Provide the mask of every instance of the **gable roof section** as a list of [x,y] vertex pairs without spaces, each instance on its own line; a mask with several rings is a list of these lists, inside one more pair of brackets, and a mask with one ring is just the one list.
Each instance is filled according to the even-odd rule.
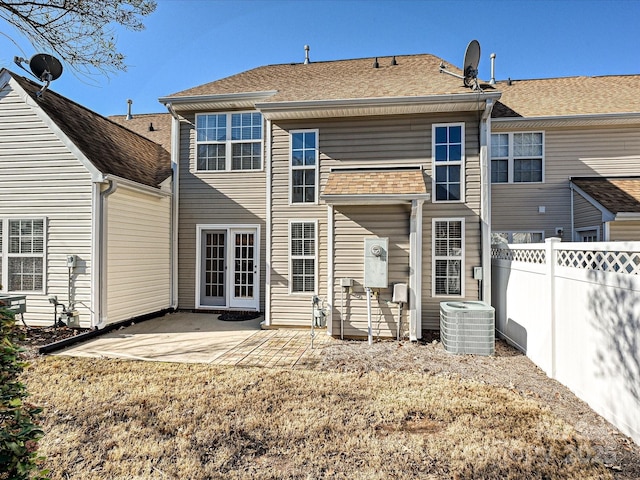
[[503,94],[492,112],[492,118],[537,117],[566,117],[566,116],[640,113],[640,75],[618,75],[620,76],[571,77],[525,80],[500,81],[494,86]]
[[570,181],[585,194],[599,204],[605,209],[614,215],[629,213],[633,214],[640,213],[640,177],[632,176],[626,177],[572,177]]
[[132,118],[127,120],[127,115],[117,115],[109,116],[108,119],[160,145],[169,152],[171,151],[171,130],[172,118],[169,113],[154,113],[150,114],[135,114]]
[[161,183],[171,175],[171,163],[169,153],[159,145],[58,94],[51,90],[47,90],[38,98],[36,94],[42,86],[9,71],[12,78],[29,96],[103,175],[112,175],[145,185],[159,188]]

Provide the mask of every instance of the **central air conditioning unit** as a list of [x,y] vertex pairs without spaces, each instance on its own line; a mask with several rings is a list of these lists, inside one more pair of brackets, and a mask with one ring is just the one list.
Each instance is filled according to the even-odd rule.
[[459,354],[493,355],[495,351],[495,309],[486,303],[477,301],[440,302],[440,330],[441,340],[446,351],[451,353]]

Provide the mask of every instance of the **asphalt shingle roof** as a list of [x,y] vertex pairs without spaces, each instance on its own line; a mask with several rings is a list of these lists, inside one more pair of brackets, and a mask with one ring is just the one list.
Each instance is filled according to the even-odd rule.
[[102,116],[48,89],[38,98],[35,94],[41,89],[41,85],[21,76],[9,72],[14,80],[32,97],[43,110],[83,153],[101,173],[110,174],[156,188],[172,174],[170,154],[161,146],[134,132],[125,128]]
[[493,112],[493,117],[543,117],[600,114],[633,113],[640,112],[640,75],[618,75],[620,76],[574,77],[567,77],[531,80],[524,80],[500,81],[494,87],[503,94]]
[[570,180],[582,190],[609,211],[614,214],[623,212],[634,213],[640,212],[640,177],[628,176],[630,177],[574,177]]
[[332,171],[322,193],[324,195],[423,195],[427,193],[423,171],[418,169],[410,170],[391,169],[387,170],[358,170]]
[[128,129],[133,131],[154,142],[160,144],[163,148],[169,152],[171,151],[171,128],[172,118],[169,113],[156,113],[152,114],[135,114],[131,119],[127,120],[126,115],[119,115],[109,116],[108,119]]
[[[393,57],[377,57],[379,68],[374,68],[375,57],[349,60],[272,65],[259,67],[228,77],[173,94],[168,97],[183,97],[271,91],[278,91],[264,102],[333,100],[400,97],[409,97],[451,94],[470,93],[471,89],[464,87],[461,79],[439,72],[441,59],[428,53],[420,55],[400,55],[395,57],[396,65],[392,65]],[[447,70],[460,74],[460,69],[447,64]]]

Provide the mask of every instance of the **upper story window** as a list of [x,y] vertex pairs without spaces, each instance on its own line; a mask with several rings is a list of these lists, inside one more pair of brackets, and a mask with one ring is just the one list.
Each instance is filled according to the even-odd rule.
[[529,183],[542,182],[544,174],[544,140],[542,132],[526,132],[522,133],[500,133],[491,135],[491,183]]
[[317,191],[319,155],[318,140],[318,130],[299,130],[290,132],[290,157],[291,203],[317,203]]
[[198,171],[260,170],[262,166],[262,114],[255,112],[236,113],[202,114],[196,115],[196,166]]
[[464,123],[456,124],[441,124],[433,125],[432,138],[434,193],[434,201],[463,201],[464,177]]
[[15,292],[44,292],[45,220],[41,219],[14,219],[0,220],[0,267],[2,283],[6,291]]

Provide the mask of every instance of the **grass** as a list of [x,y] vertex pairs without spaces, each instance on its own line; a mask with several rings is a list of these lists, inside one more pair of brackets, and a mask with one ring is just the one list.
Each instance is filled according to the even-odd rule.
[[36,360],[23,376],[35,403],[45,407],[44,425],[46,434],[40,445],[53,479],[212,479],[219,478],[310,479],[321,478],[378,479],[389,478],[516,479],[589,479],[612,478],[604,466],[595,459],[588,445],[572,428],[535,402],[509,390],[443,376],[413,373],[346,373],[153,363],[114,360],[49,357]]

